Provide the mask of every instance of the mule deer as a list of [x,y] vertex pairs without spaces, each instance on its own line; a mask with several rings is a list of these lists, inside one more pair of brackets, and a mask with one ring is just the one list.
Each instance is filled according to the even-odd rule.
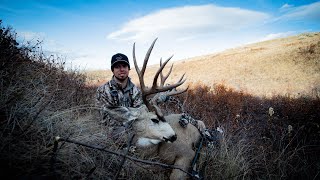
[[[136,70],[139,78],[142,94],[142,98],[145,105],[140,108],[121,108],[108,110],[111,117],[121,121],[126,120],[132,120],[132,130],[135,135],[133,142],[136,147],[138,152],[142,153],[146,156],[151,157],[159,157],[162,162],[175,165],[185,171],[189,170],[192,161],[195,155],[194,147],[198,142],[201,136],[198,128],[190,124],[185,127],[183,127],[179,124],[182,114],[172,114],[164,116],[157,104],[157,101],[160,95],[170,96],[180,94],[186,91],[188,89],[178,90],[172,90],[185,83],[184,74],[177,83],[169,85],[165,85],[165,81],[169,76],[172,70],[172,66],[166,76],[163,76],[162,71],[172,57],[169,57],[164,63],[160,62],[160,67],[154,76],[152,85],[150,88],[145,85],[144,79],[144,75],[151,52],[157,39],[155,39],[146,54],[143,64],[142,69],[140,70],[137,63],[135,53],[135,43],[133,46],[133,58]],[[177,169],[173,169],[170,175],[170,179],[187,179],[187,174]],[[202,128],[205,128],[203,121],[197,121]],[[158,85],[158,79],[159,75],[161,79],[160,85]],[[148,98],[153,95],[150,100]]]

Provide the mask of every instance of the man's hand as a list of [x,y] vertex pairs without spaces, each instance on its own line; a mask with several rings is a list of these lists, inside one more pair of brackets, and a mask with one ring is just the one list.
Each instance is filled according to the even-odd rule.
[[206,128],[206,127],[203,121],[199,120],[197,120],[197,128],[201,131],[199,132],[203,132]]

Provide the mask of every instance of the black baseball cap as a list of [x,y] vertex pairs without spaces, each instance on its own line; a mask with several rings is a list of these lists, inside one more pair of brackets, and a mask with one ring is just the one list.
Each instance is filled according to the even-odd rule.
[[116,53],[118,54],[113,55],[111,59],[111,69],[113,70],[114,65],[117,63],[122,62],[128,65],[128,66],[130,70],[130,66],[129,61],[127,56],[121,53]]

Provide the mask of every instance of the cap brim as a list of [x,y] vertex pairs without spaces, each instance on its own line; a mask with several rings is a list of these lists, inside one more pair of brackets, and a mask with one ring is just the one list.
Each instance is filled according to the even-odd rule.
[[124,63],[130,66],[130,65],[127,61],[123,60],[118,60],[114,62],[111,64],[111,67],[117,63],[123,62]]

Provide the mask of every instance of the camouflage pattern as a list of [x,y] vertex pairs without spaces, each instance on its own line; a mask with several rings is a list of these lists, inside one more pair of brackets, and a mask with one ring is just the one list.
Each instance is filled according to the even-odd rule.
[[190,116],[190,115],[184,112],[183,114],[182,112],[181,119],[180,117],[179,123],[182,127],[186,128],[186,127],[189,123],[198,128],[198,121]]
[[[132,107],[136,108],[141,106],[143,104],[141,91],[138,88],[138,87],[133,84],[130,78],[128,79],[128,83],[126,87],[127,88],[122,89],[121,84],[118,84],[115,80],[113,75],[112,79],[97,89],[96,98],[96,104],[104,109],[107,108],[128,107]],[[111,126],[118,125],[123,125],[124,122],[119,122],[111,121],[110,116],[109,118],[107,114],[103,114],[104,118],[104,120],[109,120],[109,122]],[[104,110],[103,113],[105,112]]]
[[112,108],[120,106],[127,107],[140,107],[142,103],[142,98],[141,91],[132,83],[130,77],[128,80],[128,84],[126,88],[122,89],[121,84],[118,84],[113,77],[112,79],[97,89],[97,103],[106,108]]
[[110,137],[111,137],[113,141],[121,147],[125,146],[127,144],[127,140],[130,135],[130,129],[126,125],[130,119],[125,122],[115,120],[111,118],[105,109],[122,109],[125,115],[129,110],[125,107],[131,107],[138,108],[143,104],[141,91],[133,84],[130,78],[128,80],[127,86],[123,89],[120,84],[115,81],[115,77],[113,75],[112,79],[97,89],[96,98],[96,104],[101,107],[102,107],[102,111],[103,119],[102,123],[109,126]]

